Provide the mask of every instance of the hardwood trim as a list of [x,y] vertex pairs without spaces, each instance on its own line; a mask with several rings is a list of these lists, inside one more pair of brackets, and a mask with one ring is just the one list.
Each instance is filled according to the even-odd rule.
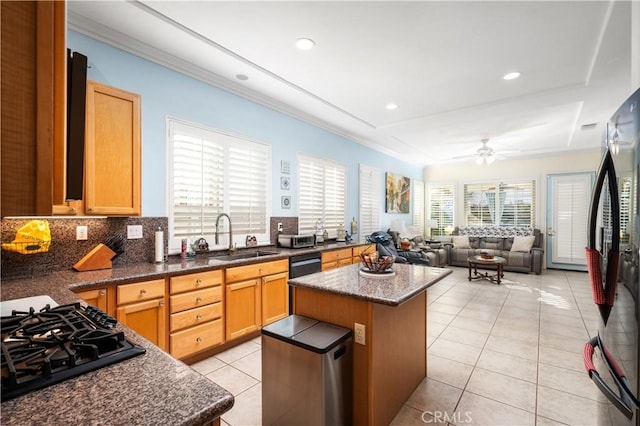
[[54,112],[52,166],[52,196],[53,214],[73,214],[72,208],[65,204],[66,176],[66,161],[67,91],[67,83],[66,79],[67,73],[66,32],[66,2],[55,0],[53,6],[54,10],[53,47],[54,60],[53,64],[54,92],[53,106]]

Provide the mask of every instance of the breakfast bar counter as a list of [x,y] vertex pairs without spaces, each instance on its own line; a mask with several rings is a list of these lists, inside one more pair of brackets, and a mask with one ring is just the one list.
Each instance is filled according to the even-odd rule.
[[289,280],[289,284],[294,288],[294,313],[300,315],[353,329],[357,323],[365,326],[364,345],[354,342],[353,353],[353,425],[388,425],[414,390],[426,376],[427,362],[426,354],[427,300],[426,289],[452,272],[448,269],[400,264],[394,264],[394,274],[375,275],[361,271],[361,265],[353,265]]

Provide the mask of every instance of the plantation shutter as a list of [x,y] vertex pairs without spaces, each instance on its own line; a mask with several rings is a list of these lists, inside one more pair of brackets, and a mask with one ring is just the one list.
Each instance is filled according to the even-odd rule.
[[346,185],[346,167],[339,163],[304,154],[298,154],[298,197],[299,233],[304,234],[313,234],[315,230],[314,225],[319,218],[323,222],[330,238],[335,238],[337,234],[337,229],[340,224],[345,225]]
[[424,181],[414,180],[414,186],[412,194],[413,202],[413,227],[418,231],[420,235],[424,236],[425,218],[425,203],[424,198],[425,186]]
[[248,142],[244,143],[236,143],[229,147],[229,156],[227,164],[229,169],[228,174],[229,212],[232,219],[234,233],[243,234],[262,234],[267,233],[267,192],[268,178],[267,174],[269,157],[268,146]]
[[437,221],[437,226],[431,229],[431,236],[442,236],[446,234],[445,230],[448,229],[452,230],[454,222],[454,189],[453,185],[429,185],[428,187],[429,219]]
[[360,163],[359,168],[359,238],[360,242],[365,242],[366,237],[377,231],[380,231],[380,213],[382,210],[382,204],[384,197],[382,190],[382,174],[380,170]]

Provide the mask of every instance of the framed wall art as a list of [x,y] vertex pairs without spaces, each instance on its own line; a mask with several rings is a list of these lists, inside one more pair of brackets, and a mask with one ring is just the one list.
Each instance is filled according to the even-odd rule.
[[411,198],[410,191],[411,186],[410,183],[410,178],[387,172],[386,175],[386,198],[385,209],[386,213],[409,213],[410,209],[410,202]]

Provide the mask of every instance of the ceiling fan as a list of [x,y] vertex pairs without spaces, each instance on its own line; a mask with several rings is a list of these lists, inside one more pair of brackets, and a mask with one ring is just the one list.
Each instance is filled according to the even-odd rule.
[[497,159],[504,159],[504,157],[500,156],[494,149],[488,146],[489,139],[481,139],[482,146],[477,149],[475,154],[456,157],[453,157],[453,159],[459,159],[464,158],[475,157],[475,162],[480,165],[483,164],[491,164]]

